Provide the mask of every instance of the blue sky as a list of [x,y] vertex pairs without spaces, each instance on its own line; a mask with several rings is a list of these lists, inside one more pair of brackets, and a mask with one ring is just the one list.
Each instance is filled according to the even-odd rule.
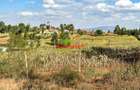
[[76,27],[87,28],[102,26],[113,26],[117,24],[130,28],[139,28],[140,26],[140,0],[1,0],[0,3],[0,21],[3,21],[9,24],[16,24],[22,22],[33,25],[38,25],[41,23],[47,23],[47,21],[50,21],[53,25],[57,25],[57,26],[62,23],[71,23],[75,24]]

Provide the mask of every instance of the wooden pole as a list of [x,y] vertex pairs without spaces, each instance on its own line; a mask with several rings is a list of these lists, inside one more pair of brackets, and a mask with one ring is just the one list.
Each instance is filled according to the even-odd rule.
[[28,76],[29,72],[28,67],[28,63],[27,52],[25,50],[24,54],[25,58],[25,62],[26,72],[26,78],[29,79],[29,74]]

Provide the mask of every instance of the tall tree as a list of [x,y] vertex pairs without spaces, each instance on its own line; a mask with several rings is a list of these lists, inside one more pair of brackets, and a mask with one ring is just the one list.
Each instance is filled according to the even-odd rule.
[[121,29],[119,25],[116,25],[114,32],[115,34],[119,34],[120,36],[121,33]]
[[127,29],[124,27],[123,27],[120,32],[121,35],[123,35],[127,34]]
[[68,26],[68,30],[73,34],[74,29],[74,25],[73,24],[69,24]]
[[25,32],[25,31],[26,27],[25,29],[26,25],[23,23],[19,23],[18,26],[17,33],[21,33]]
[[46,28],[46,24],[40,24],[40,28],[42,33],[43,34]]
[[0,33],[4,33],[5,31],[5,24],[2,20],[0,23]]

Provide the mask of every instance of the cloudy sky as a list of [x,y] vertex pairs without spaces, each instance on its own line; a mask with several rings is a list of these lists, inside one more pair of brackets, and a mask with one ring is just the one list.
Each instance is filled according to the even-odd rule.
[[125,26],[129,28],[136,28],[140,27],[140,0],[1,0],[0,3],[0,21],[4,21],[4,22],[12,24],[16,24],[20,22],[23,22],[28,24],[37,25],[41,23],[45,23],[48,21],[49,21],[54,25],[58,25],[62,23],[72,23],[76,25],[76,27],[88,28],[102,26],[113,26],[117,24],[122,25],[120,26]]

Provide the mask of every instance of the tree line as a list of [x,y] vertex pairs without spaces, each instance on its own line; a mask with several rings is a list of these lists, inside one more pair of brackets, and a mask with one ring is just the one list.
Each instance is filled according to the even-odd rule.
[[121,35],[130,35],[134,36],[138,39],[140,40],[140,28],[138,29],[128,29],[124,27],[121,28],[119,25],[116,25],[114,32],[114,34]]
[[[51,44],[53,45],[60,44],[65,45],[69,45],[71,43],[69,34],[73,34],[75,29],[73,24],[60,24],[60,27],[59,28],[44,24],[40,24],[39,26],[35,26],[33,27],[28,24],[20,23],[16,25],[6,25],[2,20],[0,23],[0,33],[9,33],[10,38],[9,45],[10,48],[22,48],[29,47],[40,46],[40,39],[43,38],[45,30],[54,30],[51,36]],[[58,32],[57,34],[55,30],[58,30],[60,32],[60,36],[58,38]]]

